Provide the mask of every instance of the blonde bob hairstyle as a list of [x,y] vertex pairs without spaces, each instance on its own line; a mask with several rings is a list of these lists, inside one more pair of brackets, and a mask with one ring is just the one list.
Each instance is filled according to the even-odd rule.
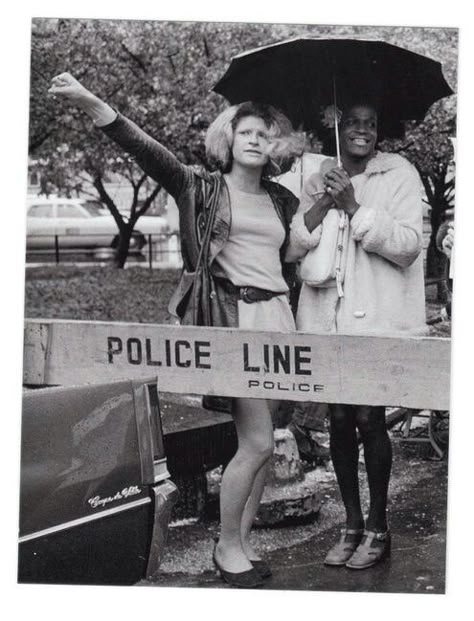
[[247,117],[252,116],[262,119],[269,130],[270,146],[268,154],[269,158],[262,171],[262,177],[270,177],[281,174],[290,168],[295,156],[300,156],[304,150],[305,136],[294,131],[290,122],[284,114],[271,105],[254,102],[246,102],[231,106],[221,113],[208,128],[205,139],[206,155],[208,163],[211,167],[219,169],[223,173],[229,172],[232,166],[232,148],[235,130],[240,120]]

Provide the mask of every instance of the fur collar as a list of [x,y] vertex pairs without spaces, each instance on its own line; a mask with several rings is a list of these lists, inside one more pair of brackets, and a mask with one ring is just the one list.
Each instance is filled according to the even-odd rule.
[[374,157],[368,162],[364,173],[368,176],[379,173],[384,173],[390,170],[411,167],[411,165],[406,158],[398,154],[381,152],[377,151]]
[[[363,174],[369,176],[376,174],[384,173],[391,170],[410,167],[412,166],[406,158],[398,154],[376,151],[374,157],[369,161]],[[335,158],[328,158],[322,162],[320,172],[322,175],[334,166]]]

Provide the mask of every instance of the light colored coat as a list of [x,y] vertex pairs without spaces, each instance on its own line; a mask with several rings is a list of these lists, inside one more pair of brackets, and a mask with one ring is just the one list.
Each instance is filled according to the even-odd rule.
[[[336,288],[312,287],[303,283],[298,307],[297,330],[315,333],[335,333],[377,335],[426,334],[424,280],[422,249],[422,212],[421,181],[415,168],[404,158],[398,155],[378,152],[368,163],[365,172],[350,179],[354,186],[356,201],[361,205],[350,221],[347,261],[343,288],[344,296],[339,298]],[[303,214],[311,205],[308,194],[310,188],[321,187],[322,178],[320,172],[308,181],[297,213],[292,220],[288,258],[295,260],[302,257],[319,243],[324,222],[310,234],[303,221]]]

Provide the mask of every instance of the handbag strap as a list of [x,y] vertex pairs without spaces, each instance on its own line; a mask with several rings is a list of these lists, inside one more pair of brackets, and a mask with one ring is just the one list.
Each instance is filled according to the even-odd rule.
[[345,297],[342,284],[342,263],[344,248],[344,230],[348,223],[348,215],[342,210],[338,210],[339,216],[338,231],[337,238],[336,255],[335,268],[336,284],[339,298]]
[[[214,183],[212,184],[202,178],[201,182],[201,186],[203,198],[203,210],[199,216],[205,218],[204,229],[201,238],[200,249],[196,264],[193,291],[195,298],[193,307],[194,311],[193,322],[196,325],[199,319],[198,314],[200,307],[199,302],[199,298],[202,293],[199,284],[209,280],[209,267],[208,262],[211,236],[218,204],[221,186],[221,176],[214,175]],[[203,308],[205,315],[203,318],[204,325],[211,325],[210,305],[205,304]],[[198,234],[199,232],[199,222],[198,224]]]

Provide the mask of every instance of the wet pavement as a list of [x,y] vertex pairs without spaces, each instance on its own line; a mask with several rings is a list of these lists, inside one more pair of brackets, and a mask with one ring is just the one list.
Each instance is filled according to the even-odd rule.
[[[323,566],[325,553],[338,538],[343,519],[343,515],[333,471],[321,469],[313,477],[321,496],[322,506],[318,516],[309,523],[298,524],[292,523],[279,527],[254,529],[254,545],[272,567],[273,576],[265,582],[265,589],[276,590],[340,591],[394,593],[445,593],[447,482],[447,459],[433,462],[429,459],[433,454],[427,444],[410,444],[398,440],[394,442],[394,461],[390,495],[389,516],[392,535],[392,556],[366,571]],[[174,524],[170,529],[167,546],[158,576],[151,581],[140,582],[144,586],[215,588],[229,588],[216,574],[212,566],[213,537],[218,533],[218,521],[184,522]],[[361,462],[362,503],[367,507],[368,493],[365,485],[364,468]]]

